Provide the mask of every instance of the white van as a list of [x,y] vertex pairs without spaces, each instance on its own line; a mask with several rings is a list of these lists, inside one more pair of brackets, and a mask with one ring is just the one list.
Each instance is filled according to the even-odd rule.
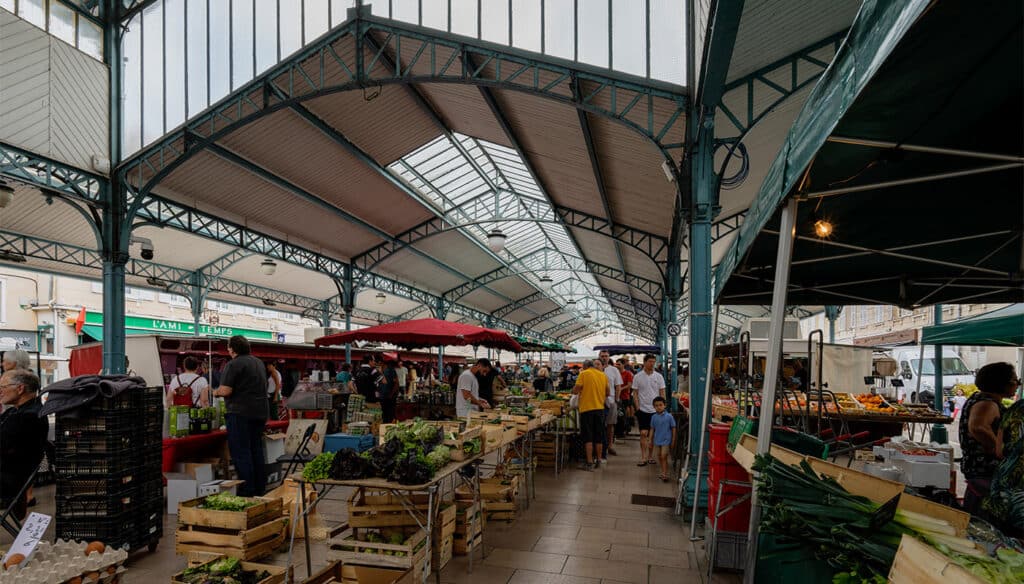
[[[921,347],[901,347],[892,350],[892,355],[899,367],[899,374],[903,381],[904,387],[898,389],[898,397],[900,401],[908,401],[912,403],[926,403],[932,406],[935,393],[935,352],[934,347],[929,346],[924,348],[924,358],[921,362]],[[960,383],[967,384],[974,383],[974,372],[970,370],[955,350],[943,348],[941,356],[943,394],[951,395],[953,386]],[[922,399],[918,400],[918,376],[920,376],[920,391]]]

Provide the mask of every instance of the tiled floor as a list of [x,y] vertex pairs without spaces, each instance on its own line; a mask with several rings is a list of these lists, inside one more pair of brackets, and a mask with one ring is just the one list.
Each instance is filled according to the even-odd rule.
[[[676,484],[659,482],[655,467],[635,467],[639,444],[634,437],[617,446],[620,455],[611,457],[610,463],[591,473],[571,468],[556,479],[551,471],[541,471],[536,478],[536,500],[513,522],[489,522],[484,533],[486,558],[475,557],[472,573],[468,572],[468,558],[456,556],[440,574],[442,584],[480,583],[485,584],[651,584],[704,583],[706,562],[702,543],[689,541],[689,528],[668,509],[631,504],[633,493],[674,497]],[[185,558],[174,555],[175,516],[166,516],[164,536],[156,552],[140,554],[132,558],[124,581],[128,584],[155,584],[169,581],[169,576],[185,566]],[[318,509],[330,526],[343,520],[348,490],[337,490]],[[297,583],[305,578],[304,546],[297,540],[293,559]],[[39,512],[53,513],[53,487],[38,489]],[[310,549],[314,570],[327,564],[325,543],[313,542]],[[262,561],[282,565],[288,564],[288,554],[286,550]],[[716,574],[712,582],[738,583],[741,579],[733,574]],[[9,537],[0,531],[0,549],[9,545]]]

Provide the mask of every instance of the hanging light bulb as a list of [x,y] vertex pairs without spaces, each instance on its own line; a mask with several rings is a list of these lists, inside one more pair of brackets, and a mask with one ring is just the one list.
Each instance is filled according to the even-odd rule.
[[833,231],[833,225],[827,220],[822,218],[814,222],[814,231],[816,236],[823,239],[829,237]]
[[576,306],[576,300],[572,298],[569,298],[566,303],[567,307],[571,308]]
[[553,284],[553,279],[547,274],[545,274],[540,277],[539,281],[542,287],[546,290],[550,289]]
[[277,266],[276,262],[270,258],[266,258],[261,262],[260,266],[261,270],[264,275],[271,276],[275,274]]
[[375,302],[380,305],[384,304],[386,299],[386,295],[382,292],[378,292],[375,296]]
[[496,227],[490,231],[487,236],[487,245],[493,252],[497,253],[501,251],[505,248],[507,237],[499,228]]
[[585,313],[583,316],[584,319],[588,320],[593,318],[591,314],[589,313]]

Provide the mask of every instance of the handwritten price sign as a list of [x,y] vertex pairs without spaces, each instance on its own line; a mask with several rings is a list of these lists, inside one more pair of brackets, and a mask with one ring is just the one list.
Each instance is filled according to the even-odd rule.
[[45,515],[40,513],[32,512],[25,521],[16,539],[11,547],[3,558],[2,562],[5,563],[12,554],[21,554],[27,559],[31,556],[52,520],[51,516]]

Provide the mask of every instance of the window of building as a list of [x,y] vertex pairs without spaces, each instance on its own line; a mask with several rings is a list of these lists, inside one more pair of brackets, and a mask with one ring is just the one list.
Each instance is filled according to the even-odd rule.
[[126,300],[145,301],[150,301],[155,300],[155,295],[153,291],[126,286],[125,293]]
[[184,307],[188,307],[190,304],[186,297],[175,294],[163,293],[159,293],[159,301],[173,306]]
[[224,302],[213,300],[209,300],[207,303],[207,309],[220,312],[231,313],[237,312],[236,308],[234,305]]
[[24,20],[48,32],[53,36],[77,48],[86,54],[98,60],[102,60],[103,53],[102,40],[102,29],[87,18],[79,14],[70,4],[56,0],[0,0],[0,7],[14,13]]

